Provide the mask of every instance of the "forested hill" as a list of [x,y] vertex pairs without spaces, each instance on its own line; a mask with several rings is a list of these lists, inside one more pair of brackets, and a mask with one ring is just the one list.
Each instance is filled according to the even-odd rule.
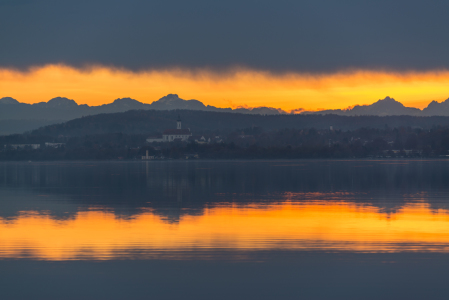
[[154,110],[133,110],[121,113],[102,114],[75,119],[64,123],[51,125],[32,131],[31,135],[66,136],[81,136],[95,134],[113,133],[140,134],[147,134],[160,133],[167,128],[175,128],[177,116],[181,116],[183,128],[190,128],[193,134],[200,134],[218,130],[223,132],[257,126],[267,131],[286,128],[293,128],[300,129],[305,128],[328,129],[330,125],[335,129],[352,130],[364,127],[373,128],[417,127],[427,129],[440,125],[449,127],[449,117],[436,116],[430,117],[402,116],[350,116],[328,115],[255,115],[187,110],[172,110],[168,111]]
[[[346,128],[351,129],[352,125],[346,122],[360,122],[369,127],[383,127],[387,121],[392,126],[414,126],[426,127],[446,122],[441,118],[423,119],[400,118],[396,120],[397,116],[434,117],[439,116],[449,116],[449,99],[440,103],[433,101],[423,110],[405,106],[401,103],[391,98],[387,97],[370,105],[354,107],[346,110],[302,111],[301,114],[308,115],[326,115],[326,118],[313,118],[293,116],[287,116],[291,114],[281,109],[269,107],[243,108],[222,108],[206,105],[197,100],[185,100],[180,98],[175,94],[170,94],[150,104],[146,104],[130,98],[117,99],[111,103],[98,106],[78,105],[74,100],[58,97],[46,102],[31,104],[21,103],[12,98],[0,98],[0,135],[6,135],[34,130],[42,126],[64,122],[85,116],[94,116],[100,114],[115,114],[135,110],[152,110],[160,112],[157,117],[162,116],[157,123],[149,123],[139,124],[139,128],[132,128],[137,120],[131,120],[135,123],[124,122],[119,124],[109,125],[107,120],[97,128],[103,132],[108,132],[125,127],[125,132],[131,131],[135,132],[161,130],[165,128],[171,128],[170,124],[164,122],[165,117],[171,120],[169,110],[185,110],[194,111],[187,114],[203,116],[204,120],[198,120],[186,119],[192,128],[200,130],[205,128],[218,129],[233,129],[255,124],[272,129],[280,127],[295,128],[309,126],[301,122],[310,122],[318,128],[324,128],[332,124],[342,129]],[[387,119],[363,117],[356,119],[335,119],[331,115],[338,115],[346,117],[368,116],[389,117],[396,116],[394,119]],[[218,114],[217,120],[214,113],[238,113],[244,115],[232,116],[228,114]],[[220,124],[229,121],[237,124]],[[214,116],[210,121],[208,116]],[[206,115],[199,112],[208,112]],[[274,117],[262,117],[268,115]],[[155,113],[150,113],[151,117]]]
[[46,102],[42,102],[33,104],[21,103],[15,99],[8,97],[0,98],[0,135],[5,135],[23,132],[33,130],[42,126],[64,122],[85,116],[109,113],[116,113],[125,112],[131,110],[170,110],[179,109],[221,112],[227,112],[247,114],[286,114],[288,113],[280,109],[268,107],[244,108],[222,108],[206,105],[197,100],[185,100],[180,98],[175,94],[169,94],[150,104],[143,103],[130,98],[115,99],[112,103],[96,106],[91,106],[84,104],[79,105],[73,100],[61,97],[54,98]]

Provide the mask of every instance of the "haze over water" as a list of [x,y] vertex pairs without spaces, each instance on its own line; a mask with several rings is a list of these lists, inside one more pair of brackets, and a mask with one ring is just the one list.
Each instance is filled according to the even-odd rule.
[[[96,162],[0,163],[0,267],[0,280],[9,299],[21,299],[36,294],[38,299],[58,299],[58,288],[49,288],[50,281],[64,290],[80,285],[84,288],[73,293],[73,300],[82,297],[97,299],[147,299],[149,292],[158,299],[184,298],[207,299],[248,299],[248,295],[260,299],[271,299],[285,292],[283,299],[303,297],[310,299],[379,299],[399,299],[398,294],[410,299],[419,299],[429,293],[428,288],[432,286],[442,300],[447,294],[447,288],[439,284],[447,275],[449,244],[449,212],[448,197],[449,162],[444,160],[410,160],[298,161],[230,161]],[[411,280],[421,280],[426,287],[414,286],[404,290]],[[17,291],[17,278],[31,288]],[[101,281],[97,275],[109,273],[108,281]],[[167,282],[182,288],[166,289]],[[376,289],[379,284],[389,289]]]

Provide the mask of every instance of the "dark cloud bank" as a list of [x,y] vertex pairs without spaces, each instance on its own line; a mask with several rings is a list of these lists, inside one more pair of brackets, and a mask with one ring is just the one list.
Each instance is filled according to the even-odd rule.
[[385,69],[392,70],[418,70],[447,69],[449,64],[447,32],[449,28],[449,1],[334,1],[330,0],[312,1],[149,1],[137,0],[121,1],[111,0],[67,1],[45,0],[40,1],[22,0],[18,1],[0,0],[0,66],[21,68],[52,63],[63,63],[78,67],[93,64],[120,67],[134,70],[172,67],[225,69],[235,65],[272,71],[327,72],[351,68]]

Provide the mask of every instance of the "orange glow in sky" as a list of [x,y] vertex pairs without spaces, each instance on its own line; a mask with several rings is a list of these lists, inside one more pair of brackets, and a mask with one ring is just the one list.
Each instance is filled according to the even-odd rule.
[[268,106],[289,110],[300,108],[311,110],[345,108],[349,106],[370,104],[387,96],[394,98],[407,106],[423,108],[432,100],[442,101],[449,98],[449,71],[399,73],[375,71],[358,71],[317,75],[291,73],[280,75],[265,72],[243,69],[219,73],[205,70],[192,72],[184,70],[157,70],[142,72],[133,72],[102,67],[95,67],[81,70],[61,65],[49,65],[34,68],[27,72],[20,72],[16,70],[0,69],[0,97],[12,97],[21,102],[32,103],[47,101],[57,96],[66,97],[74,100],[79,104],[99,105],[109,103],[118,98],[130,97],[145,103],[150,103],[170,93],[178,94],[182,99],[197,99],[205,104],[220,107],[230,107],[247,106],[251,107]]
[[144,212],[129,219],[119,219],[113,213],[95,210],[78,213],[73,219],[63,220],[56,220],[47,215],[27,212],[13,220],[0,219],[0,258],[14,258],[29,257],[47,260],[94,259],[130,258],[137,252],[140,257],[150,257],[156,253],[191,252],[222,249],[246,251],[271,250],[275,249],[374,252],[422,251],[439,252],[449,252],[449,215],[447,211],[434,211],[426,203],[408,204],[392,216],[380,212],[375,207],[335,201],[319,202],[310,202],[299,204],[287,201],[281,204],[270,205],[223,206],[205,209],[204,214],[197,216],[183,216],[178,223],[169,223],[150,211]]

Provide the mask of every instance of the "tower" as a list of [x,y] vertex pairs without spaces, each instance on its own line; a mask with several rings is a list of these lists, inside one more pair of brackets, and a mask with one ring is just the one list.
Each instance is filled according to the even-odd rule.
[[179,115],[178,114],[177,125],[177,129],[181,129],[181,120]]

